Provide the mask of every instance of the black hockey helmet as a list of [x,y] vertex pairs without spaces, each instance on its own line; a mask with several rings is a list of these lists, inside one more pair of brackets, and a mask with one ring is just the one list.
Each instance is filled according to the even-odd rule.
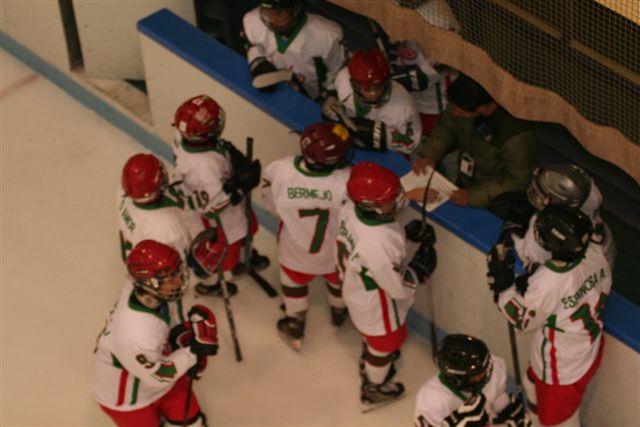
[[583,256],[587,248],[593,232],[593,227],[590,219],[582,212],[579,209],[560,205],[549,205],[539,214],[534,225],[534,229],[536,241],[546,250],[552,252],[552,258],[556,260],[571,262]]
[[285,35],[292,31],[299,22],[303,14],[305,0],[260,0],[260,17],[263,23],[272,31],[277,34],[281,34]]
[[437,356],[437,361],[441,373],[449,384],[461,391],[466,391],[474,394],[480,392],[490,379],[493,368],[493,363],[488,349],[484,342],[471,336],[462,334],[451,334],[444,337],[441,343]]

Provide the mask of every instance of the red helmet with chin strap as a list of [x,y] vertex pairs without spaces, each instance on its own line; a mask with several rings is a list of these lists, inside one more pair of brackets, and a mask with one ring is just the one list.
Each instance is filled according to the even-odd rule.
[[210,138],[217,139],[223,131],[225,120],[225,115],[224,111],[215,100],[205,95],[200,95],[190,99],[185,102],[177,109],[174,119],[174,126],[183,138],[187,141],[193,143],[202,143]]
[[148,203],[158,199],[168,184],[168,178],[166,170],[163,164],[158,158],[151,154],[138,154],[131,157],[125,165],[122,172],[121,183],[123,189],[126,196],[139,203]]
[[313,124],[307,127],[301,135],[300,142],[301,152],[307,166],[313,170],[325,170],[336,166],[344,161],[350,148],[350,138],[349,131],[343,125],[334,123],[323,122]]
[[348,68],[353,88],[358,101],[366,105],[373,106],[379,106],[385,103],[389,99],[391,85],[390,81],[391,75],[391,70],[389,62],[380,49],[371,49],[364,51],[356,51],[353,55],[348,64]]
[[393,217],[398,210],[404,206],[404,191],[398,176],[390,170],[372,162],[363,162],[353,166],[347,186],[348,196],[363,211],[372,213],[380,217]]
[[[166,245],[153,240],[143,240],[136,245],[127,258],[126,263],[127,269],[134,282],[134,286],[139,289],[149,293],[162,300],[175,300],[180,298],[186,289],[188,283],[180,255],[176,250]],[[168,291],[161,289],[164,280],[179,276],[181,279],[179,286]]]

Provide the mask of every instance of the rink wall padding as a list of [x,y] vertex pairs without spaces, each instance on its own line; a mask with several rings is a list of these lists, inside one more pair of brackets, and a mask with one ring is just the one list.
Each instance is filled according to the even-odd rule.
[[[2,34],[0,45],[12,54],[143,145],[166,160],[171,159],[172,116],[176,106],[186,98],[201,93],[208,93],[221,102],[227,113],[227,124],[224,135],[242,149],[247,135],[256,138],[255,152],[265,165],[272,160],[297,151],[298,137],[291,131],[299,130],[320,118],[320,110],[317,105],[285,86],[269,96],[251,89],[246,60],[164,9],[138,23],[156,135],[151,133],[133,119],[110,105],[68,75],[48,63],[7,35]],[[438,234],[439,267],[430,284],[431,289],[420,288],[415,305],[408,318],[409,327],[429,341],[429,313],[426,301],[428,291],[432,292],[439,335],[449,332],[465,332],[484,338],[492,350],[511,364],[506,324],[494,306],[486,286],[485,254],[494,241],[501,226],[500,221],[485,211],[458,207],[448,203],[430,215]],[[640,330],[636,327],[640,309],[613,291],[605,315],[607,333],[616,338],[607,340],[605,360],[588,400],[599,403],[590,406],[586,413],[587,425],[624,425],[635,413],[639,374]],[[409,170],[409,164],[401,156],[358,153],[356,160],[374,160],[401,174]],[[256,206],[261,225],[274,233],[277,222],[273,216]],[[521,362],[527,361],[530,336],[519,336],[518,340]],[[405,214],[416,218],[419,214],[418,206]],[[628,390],[632,393],[620,394],[618,390]]]

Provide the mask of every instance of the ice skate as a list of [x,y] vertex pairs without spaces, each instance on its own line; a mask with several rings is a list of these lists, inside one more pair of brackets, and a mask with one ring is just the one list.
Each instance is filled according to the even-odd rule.
[[363,413],[369,412],[376,409],[394,402],[405,396],[405,388],[403,384],[399,382],[393,382],[389,381],[382,384],[376,384],[364,381],[361,387],[361,409]]
[[280,336],[294,351],[300,351],[304,334],[305,322],[304,318],[290,317],[287,316],[277,321],[277,328]]
[[[223,297],[223,293],[221,285],[219,283],[212,285],[202,283],[198,283],[195,287],[196,292],[200,295],[206,296],[209,295],[222,298]],[[227,288],[228,293],[230,297],[235,295],[238,291],[237,285],[230,282],[226,282]]]
[[346,307],[334,307],[330,307],[331,313],[331,322],[333,326],[337,328],[343,325],[348,317],[348,311]]
[[[263,255],[259,254],[256,249],[252,249],[251,260],[251,266],[253,271],[258,272],[263,270],[269,267],[270,263],[269,258]],[[242,262],[240,262],[233,268],[232,272],[234,276],[241,276],[247,273],[246,264]]]

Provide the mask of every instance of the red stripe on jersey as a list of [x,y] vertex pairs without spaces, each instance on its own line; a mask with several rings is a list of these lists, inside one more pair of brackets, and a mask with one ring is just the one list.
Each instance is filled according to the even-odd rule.
[[116,405],[117,406],[121,406],[124,402],[126,392],[126,388],[128,377],[129,374],[127,370],[123,369],[121,373],[120,382],[119,381],[118,399]]
[[388,333],[392,332],[391,325],[391,323],[389,313],[389,308],[387,303],[386,296],[385,292],[381,289],[378,289],[379,296],[380,298],[384,324],[386,333]]
[[551,345],[550,352],[550,360],[552,379],[552,384],[556,385],[559,384],[558,372],[557,363],[556,353],[555,340],[555,328],[549,328],[549,340]]

